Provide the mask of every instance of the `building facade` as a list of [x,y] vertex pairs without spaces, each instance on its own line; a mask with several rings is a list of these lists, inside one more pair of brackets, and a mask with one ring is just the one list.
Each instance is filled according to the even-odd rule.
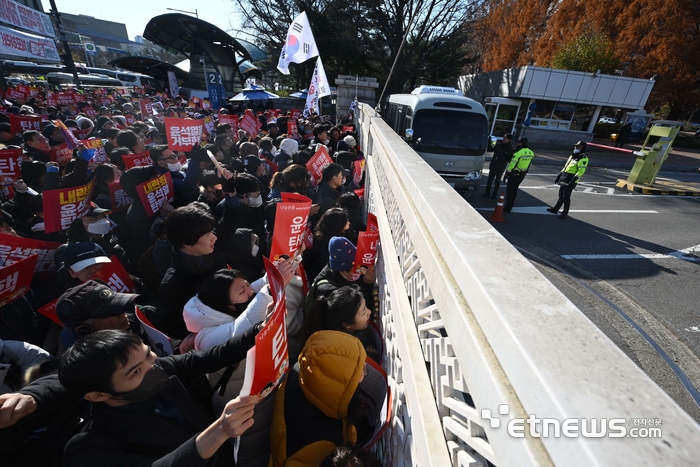
[[491,135],[500,138],[507,133],[528,137],[531,142],[556,145],[567,145],[580,140],[590,140],[596,123],[603,107],[613,107],[630,113],[644,109],[655,80],[554,69],[532,66],[527,66],[474,75],[463,76],[458,79],[458,85],[465,95],[478,101],[485,106],[491,127]]

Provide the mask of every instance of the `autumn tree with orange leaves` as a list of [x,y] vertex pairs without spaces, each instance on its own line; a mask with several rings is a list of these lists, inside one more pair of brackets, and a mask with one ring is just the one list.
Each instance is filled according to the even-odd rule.
[[656,82],[648,106],[655,108],[667,103],[671,109],[668,119],[682,118],[700,107],[700,3],[696,0],[567,0],[555,1],[533,0],[485,0],[483,17],[479,25],[482,32],[480,46],[483,70],[488,71],[528,65],[551,66],[552,60],[566,44],[590,30],[603,34],[612,41],[614,55],[624,75],[642,78],[654,78]]

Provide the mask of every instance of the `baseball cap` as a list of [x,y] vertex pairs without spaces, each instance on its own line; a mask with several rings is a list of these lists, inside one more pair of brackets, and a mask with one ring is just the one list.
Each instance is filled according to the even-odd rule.
[[332,237],[329,243],[329,263],[331,270],[338,272],[348,271],[353,265],[356,253],[356,248],[347,238],[335,236],[337,237]]
[[107,318],[117,316],[125,312],[133,311],[133,302],[139,296],[135,294],[116,293],[102,281],[89,280],[82,284],[67,290],[58,300],[56,308],[56,315],[66,327],[74,327],[90,319]]
[[112,261],[105,255],[104,250],[98,245],[90,241],[83,241],[69,244],[64,253],[64,264],[69,267],[74,272],[78,272],[93,264],[102,263],[108,263]]

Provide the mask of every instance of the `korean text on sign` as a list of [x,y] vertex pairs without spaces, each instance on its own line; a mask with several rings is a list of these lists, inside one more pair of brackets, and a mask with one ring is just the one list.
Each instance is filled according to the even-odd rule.
[[43,202],[45,226],[45,232],[49,233],[61,231],[67,229],[75,219],[82,218],[89,210],[92,193],[95,183],[94,179],[90,183],[78,187],[43,191]]
[[111,208],[112,212],[117,212],[125,210],[133,204],[133,200],[124,190],[121,186],[120,182],[114,182],[109,185]]
[[21,177],[21,161],[22,149],[13,149],[9,150],[0,150],[0,183],[2,179],[7,177],[12,178],[17,178]]
[[172,179],[168,171],[164,175],[160,175],[137,186],[137,191],[140,199],[149,217],[153,215],[160,210],[164,202],[169,202],[174,199]]
[[29,289],[34,272],[37,259],[37,255],[33,255],[13,264],[0,269],[0,306],[10,302],[24,295]]
[[189,151],[192,147],[200,142],[204,129],[202,120],[197,120],[170,118],[165,118],[165,123],[169,149],[176,151]]
[[49,273],[55,270],[56,266],[54,259],[55,250],[61,245],[59,243],[49,242],[14,236],[6,235],[0,244],[0,267],[9,265],[23,260],[35,254],[37,258],[35,269],[36,274]]

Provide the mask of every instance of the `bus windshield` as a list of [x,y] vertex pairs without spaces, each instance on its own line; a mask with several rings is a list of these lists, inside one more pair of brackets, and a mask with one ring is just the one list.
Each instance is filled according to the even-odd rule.
[[423,109],[416,112],[413,119],[414,140],[421,138],[420,142],[416,147],[417,151],[450,155],[483,155],[487,148],[489,136],[487,118],[482,114],[442,109]]

